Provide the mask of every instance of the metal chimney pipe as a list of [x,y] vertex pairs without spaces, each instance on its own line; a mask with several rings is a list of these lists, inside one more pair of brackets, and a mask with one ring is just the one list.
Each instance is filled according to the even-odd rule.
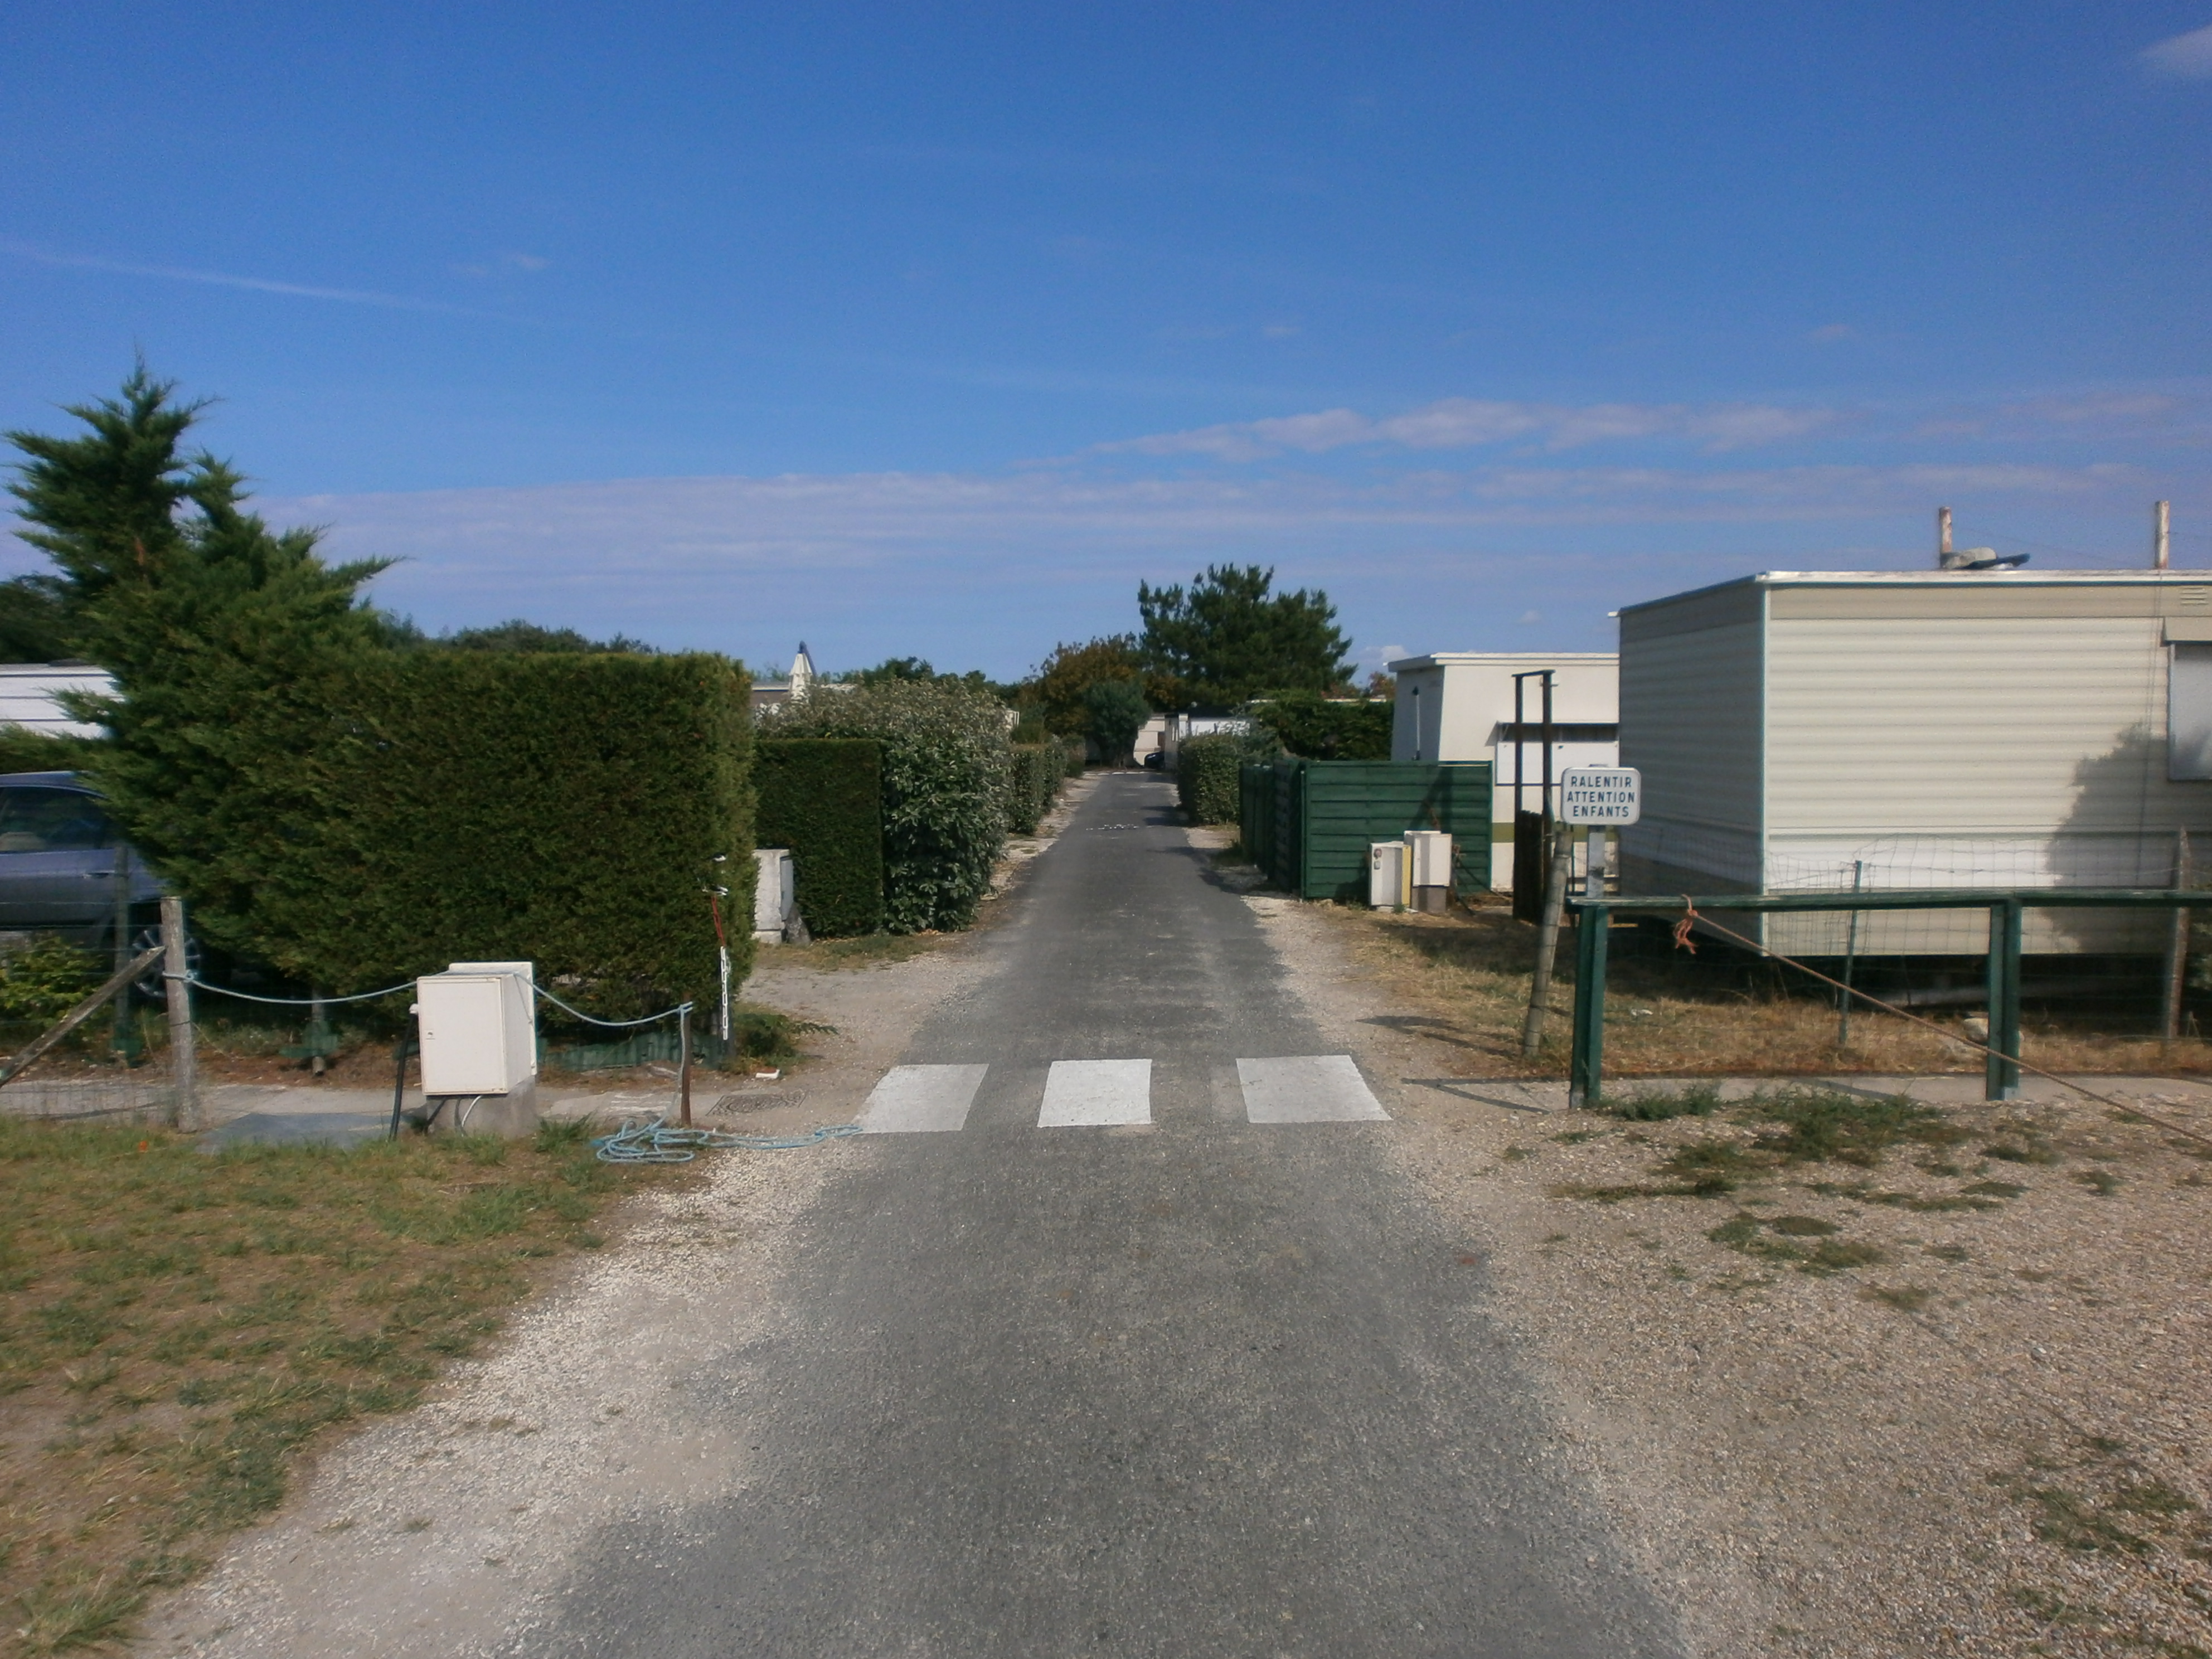
[[2160,501],[2154,504],[2154,568],[2162,570],[2169,568],[2170,501]]
[[1936,514],[1938,537],[1938,568],[1947,568],[1948,557],[1953,551],[1952,530],[1952,509],[1947,506],[1937,507]]

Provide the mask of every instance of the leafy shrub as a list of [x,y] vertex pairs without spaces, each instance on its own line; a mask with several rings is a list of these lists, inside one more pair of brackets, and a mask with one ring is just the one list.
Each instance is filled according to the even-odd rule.
[[1176,756],[1177,792],[1182,810],[1191,823],[1202,824],[1231,823],[1238,820],[1240,805],[1239,779],[1246,746],[1236,734],[1220,733],[1190,738],[1180,744]]
[[1649,1089],[1634,1090],[1607,1099],[1606,1108],[1613,1115],[1632,1121],[1667,1121],[1680,1115],[1710,1116],[1723,1104],[1717,1084],[1705,1082],[1689,1085],[1678,1090]]
[[763,737],[756,744],[757,844],[791,850],[799,907],[811,935],[822,938],[873,934],[884,925],[884,851],[883,744],[866,738]]
[[1271,731],[1290,754],[1304,758],[1334,760],[1390,760],[1395,705],[1385,699],[1331,702],[1312,693],[1279,695],[1255,707],[1254,720]]
[[769,731],[776,737],[873,738],[883,743],[884,925],[893,933],[956,929],[968,926],[989,886],[991,870],[1004,842],[1006,823],[1006,787],[1009,752],[1003,706],[991,696],[961,684],[941,681],[893,683],[814,695],[777,711]]
[[98,957],[51,934],[42,935],[0,965],[0,1016],[50,1024],[70,1010],[95,989],[105,977]]

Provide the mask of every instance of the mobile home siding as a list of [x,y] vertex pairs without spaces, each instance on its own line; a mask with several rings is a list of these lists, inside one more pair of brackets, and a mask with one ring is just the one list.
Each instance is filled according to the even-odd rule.
[[1643,819],[1621,835],[1625,878],[1633,890],[1654,890],[1702,883],[1706,890],[1758,886],[1762,842],[1763,592],[1747,582],[1629,611],[1621,617],[1620,762],[1644,773]]

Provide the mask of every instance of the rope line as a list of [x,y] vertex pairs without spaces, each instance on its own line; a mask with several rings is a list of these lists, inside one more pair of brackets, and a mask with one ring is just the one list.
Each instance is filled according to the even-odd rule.
[[620,1164],[680,1164],[694,1160],[699,1150],[783,1150],[801,1148],[860,1133],[857,1124],[823,1126],[799,1136],[749,1136],[709,1129],[672,1127],[665,1115],[648,1123],[626,1119],[615,1133],[591,1139],[599,1161]]
[[311,1007],[319,1003],[325,1005],[349,1003],[378,999],[415,988],[416,981],[412,980],[382,990],[345,996],[330,996],[306,999],[291,999],[262,996],[212,985],[191,975],[176,975],[164,973],[164,979],[179,979],[196,989],[264,1005]]
[[2007,1062],[2073,1091],[2124,1116],[2144,1121],[2204,1146],[2212,1146],[2212,1138],[2127,1103],[2100,1094],[2076,1082],[1949,1030],[1936,1023],[1884,1001],[1722,926],[1695,909],[1688,896],[1683,896],[1686,913],[1675,927],[1676,942],[1686,945],[1688,930],[1695,923],[1797,969],[1887,1012],[1925,1027],[1945,1038]]
[[691,1011],[696,1005],[688,1000],[667,1010],[639,1018],[628,1020],[606,1020],[586,1014],[570,1006],[542,987],[533,985],[538,995],[574,1017],[592,1025],[611,1029],[624,1029],[651,1024]]

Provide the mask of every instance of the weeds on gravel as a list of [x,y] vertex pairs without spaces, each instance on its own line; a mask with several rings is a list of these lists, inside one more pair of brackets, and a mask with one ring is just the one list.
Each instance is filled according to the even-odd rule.
[[2083,1440],[2068,1462],[2036,1458],[2017,1473],[1990,1477],[2030,1511],[2030,1528],[2039,1540],[2071,1552],[2144,1557],[2166,1550],[2202,1560],[2212,1553],[2212,1521],[2196,1501],[2144,1468],[2120,1442],[2094,1437]]
[[1685,1115],[1708,1116],[1719,1110],[1723,1103],[1717,1084],[1702,1081],[1677,1089],[1636,1089],[1607,1099],[1604,1109],[1616,1117],[1636,1121],[1665,1121]]
[[448,1359],[473,1352],[531,1284],[534,1261],[598,1243],[586,1226],[604,1205],[647,1172],[599,1164],[582,1125],[546,1124],[530,1145],[458,1135],[339,1148],[242,1146],[210,1157],[179,1135],[134,1127],[54,1126],[0,1117],[0,1653],[44,1654],[117,1640],[149,1592],[196,1571],[199,1549],[281,1502],[292,1460],[318,1433],[364,1416],[405,1409]]
[[1749,1116],[1776,1127],[1759,1137],[1759,1145],[1789,1163],[1839,1161],[1871,1168],[1888,1148],[1903,1141],[1941,1148],[1959,1144],[1966,1135],[1938,1110],[1901,1096],[1869,1097],[1832,1089],[1787,1088],[1755,1094],[1745,1103]]
[[[1851,1267],[1878,1263],[1886,1259],[1878,1249],[1861,1243],[1825,1237],[1810,1247],[1797,1243],[1790,1237],[1768,1237],[1768,1229],[1773,1224],[1750,1212],[1740,1211],[1733,1218],[1708,1231],[1708,1239],[1753,1256],[1787,1262],[1808,1273],[1825,1274]],[[1800,1237],[1807,1236],[1801,1229],[1790,1229]],[[1782,1218],[1802,1222],[1808,1218]]]

